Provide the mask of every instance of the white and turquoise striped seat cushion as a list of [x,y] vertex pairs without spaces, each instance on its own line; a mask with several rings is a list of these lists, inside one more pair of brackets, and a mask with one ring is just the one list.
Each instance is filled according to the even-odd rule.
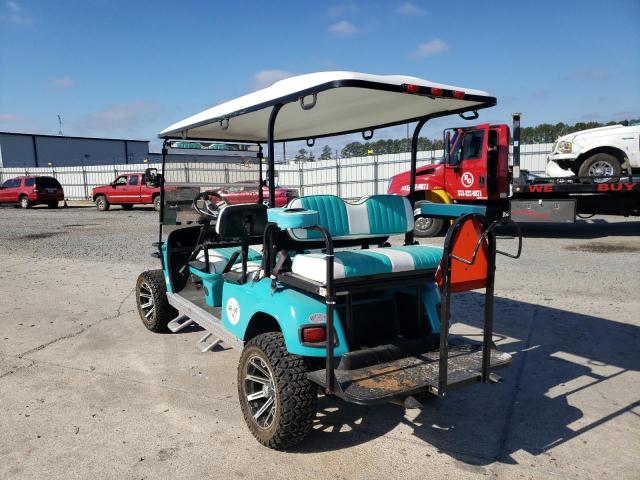
[[[423,269],[436,269],[441,261],[443,249],[439,247],[426,245],[412,245],[406,246],[390,247],[351,251],[343,251],[335,252],[334,265],[334,278],[337,279],[388,273],[409,271]],[[299,254],[293,257],[292,272],[296,274],[317,282],[326,283],[326,263],[324,254]]]
[[[377,237],[398,234],[403,234],[413,229],[414,225],[414,216],[409,201],[404,197],[393,195],[377,195],[366,197],[355,203],[345,202],[342,198],[332,195],[312,195],[294,199],[288,206],[292,208],[302,208],[318,211],[320,224],[328,230],[334,240]],[[318,232],[304,229],[291,229],[288,234],[296,240],[303,241],[317,240],[322,237]]]
[[[208,250],[209,260],[209,273],[221,273],[229,261],[234,252],[240,251],[240,247],[224,247],[220,248],[212,248]],[[248,261],[253,261],[260,262],[262,258],[261,253],[249,247],[248,254]],[[205,257],[204,250],[201,250],[196,258],[198,261],[205,262]],[[239,255],[235,263],[240,263],[241,259]]]

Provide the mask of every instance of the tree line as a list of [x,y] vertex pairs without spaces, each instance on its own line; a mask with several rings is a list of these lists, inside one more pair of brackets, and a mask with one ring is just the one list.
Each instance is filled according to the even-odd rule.
[[[613,121],[606,123],[592,121],[590,122],[579,122],[572,125],[561,122],[554,124],[545,123],[534,126],[521,128],[521,143],[525,144],[534,143],[553,143],[558,137],[578,131],[620,123]],[[373,155],[402,153],[410,151],[410,141],[406,138],[399,139],[382,139],[371,142],[361,142],[357,141],[349,143],[340,150],[340,158],[346,158]],[[437,150],[443,148],[443,139],[431,139],[421,136],[418,141],[418,151]],[[293,158],[297,161],[315,161],[316,157],[312,151],[301,148]],[[317,159],[326,160],[333,158],[332,149],[326,144]],[[636,124],[640,119],[630,121]]]

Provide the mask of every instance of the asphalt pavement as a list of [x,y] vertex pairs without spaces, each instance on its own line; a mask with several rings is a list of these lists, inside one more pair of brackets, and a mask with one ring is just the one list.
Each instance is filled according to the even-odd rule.
[[[504,350],[514,354],[513,366],[501,372],[504,381],[495,385],[477,385],[428,402],[423,410],[406,411],[397,406],[359,407],[321,396],[313,431],[302,445],[283,453],[260,447],[245,426],[237,400],[236,371],[239,353],[231,349],[201,354],[194,347],[202,332],[192,329],[180,334],[154,334],[144,329],[135,310],[134,285],[139,272],[160,266],[149,254],[157,237],[157,214],[149,209],[99,211],[73,203],[70,208],[60,210],[0,208],[0,479],[195,478],[427,478],[638,479],[640,475],[640,221],[601,216],[572,225],[526,226],[523,255],[518,261],[499,257],[496,282],[495,341]],[[474,292],[458,296],[454,304],[455,331],[478,335],[483,295]],[[506,250],[516,247],[508,232],[502,232],[498,246]],[[442,244],[442,237],[428,242]]]

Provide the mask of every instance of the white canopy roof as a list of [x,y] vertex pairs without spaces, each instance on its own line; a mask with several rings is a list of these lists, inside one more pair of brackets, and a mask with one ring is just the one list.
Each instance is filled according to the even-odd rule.
[[[415,77],[395,75],[375,75],[355,72],[335,71],[314,73],[292,77],[279,81],[268,87],[223,103],[174,124],[160,133],[160,138],[182,138],[222,140],[252,142],[266,142],[268,121],[272,107],[277,104],[284,104],[277,117],[273,138],[277,141],[312,138],[366,130],[405,123],[430,115],[438,116],[496,105],[496,100],[483,91],[435,83]],[[313,104],[313,94],[317,94],[317,103],[312,109],[303,109],[298,101],[303,96],[305,105]],[[418,87],[410,87],[411,93],[407,92],[407,84]]]

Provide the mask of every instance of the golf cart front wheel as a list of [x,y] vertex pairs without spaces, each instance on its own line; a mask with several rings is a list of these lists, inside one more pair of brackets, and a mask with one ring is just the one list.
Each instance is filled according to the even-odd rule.
[[305,377],[307,371],[304,358],[287,352],[282,334],[277,331],[259,335],[247,342],[240,359],[238,371],[238,392],[242,412],[250,431],[260,443],[270,448],[281,450],[300,443],[311,428],[317,407],[317,387]]
[[139,275],[136,286],[136,301],[139,314],[142,321],[147,329],[157,333],[169,331],[167,326],[170,321],[176,317],[178,313],[168,302],[166,294],[166,286],[164,276],[162,270],[152,270],[143,272]]

